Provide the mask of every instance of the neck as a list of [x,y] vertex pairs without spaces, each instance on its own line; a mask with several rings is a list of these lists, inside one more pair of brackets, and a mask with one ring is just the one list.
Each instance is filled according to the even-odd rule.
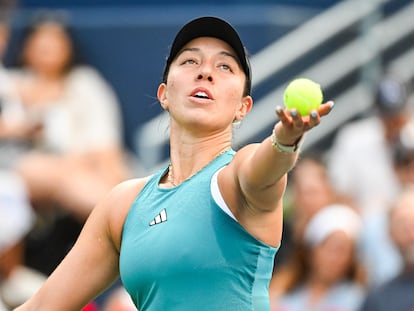
[[228,150],[231,146],[231,140],[232,137],[230,129],[225,129],[218,131],[209,129],[209,131],[202,126],[188,130],[188,127],[178,124],[175,120],[173,114],[170,117],[170,158],[172,179],[170,176],[170,183],[178,184],[192,176],[204,167],[223,151]]
[[[191,166],[191,168],[187,174],[182,174],[182,173],[179,175],[175,173],[178,172],[182,172],[184,172],[183,171],[182,167],[173,165],[172,161],[168,168],[167,182],[172,185],[176,186],[185,181],[189,179],[195,175],[208,165],[210,163],[220,156],[226,152],[231,149],[231,147],[227,147],[218,151],[212,156],[204,158],[204,160],[199,162],[199,164],[195,165],[195,164]],[[182,170],[176,170],[177,167]]]

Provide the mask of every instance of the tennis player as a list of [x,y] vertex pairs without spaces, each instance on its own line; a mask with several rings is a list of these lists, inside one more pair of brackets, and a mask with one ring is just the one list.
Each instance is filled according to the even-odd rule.
[[158,89],[158,99],[161,105],[170,114],[170,165],[148,177],[126,181],[117,186],[96,206],[86,223],[75,246],[35,296],[16,311],[78,310],[105,289],[120,275],[122,282],[140,311],[191,310],[253,310],[260,311],[269,310],[268,286],[271,277],[274,259],[281,241],[283,209],[282,202],[287,180],[287,174],[296,162],[304,134],[320,123],[321,118],[331,111],[334,102],[324,103],[309,116],[301,117],[296,110],[287,110],[277,105],[274,131],[260,143],[247,145],[237,151],[232,149],[232,123],[241,121],[252,109],[251,84],[251,70],[245,49],[235,29],[224,20],[214,17],[200,17],[183,26],[174,39],[166,62],[163,80]]

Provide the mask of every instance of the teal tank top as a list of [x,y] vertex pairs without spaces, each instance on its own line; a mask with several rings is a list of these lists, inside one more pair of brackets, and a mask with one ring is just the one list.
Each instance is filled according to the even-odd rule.
[[268,287],[272,273],[274,257],[278,249],[261,242],[248,233],[240,224],[222,210],[213,199],[210,188],[210,181],[215,172],[230,162],[234,155],[234,151],[230,150],[215,159],[195,175],[176,187],[168,189],[159,188],[159,182],[166,170],[158,171],[146,184],[132,205],[125,221],[122,237],[120,255],[120,274],[122,282],[139,311],[205,311],[219,310],[234,311],[269,311]]

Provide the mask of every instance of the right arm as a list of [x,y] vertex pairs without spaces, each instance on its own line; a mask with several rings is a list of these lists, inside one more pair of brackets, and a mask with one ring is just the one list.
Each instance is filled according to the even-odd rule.
[[36,294],[22,306],[18,307],[15,311],[34,311],[38,310],[45,311],[51,310],[70,311],[78,311],[105,289],[118,277],[119,273],[118,267],[122,228],[127,214],[132,203],[145,183],[146,179],[136,179],[124,182],[113,189],[94,209],[88,219],[76,243],[69,253]]

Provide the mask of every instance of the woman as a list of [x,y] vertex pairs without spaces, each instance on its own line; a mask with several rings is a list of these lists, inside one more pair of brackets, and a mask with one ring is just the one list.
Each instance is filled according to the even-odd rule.
[[303,231],[306,224],[313,215],[322,208],[331,204],[339,202],[341,200],[333,188],[325,164],[321,158],[321,155],[316,155],[312,156],[302,156],[292,172],[289,181],[290,196],[291,198],[291,220],[294,227],[295,236],[299,239],[303,235]]
[[321,311],[357,311],[365,294],[365,275],[362,264],[358,261],[357,248],[362,227],[360,216],[351,208],[346,205],[332,204],[319,209],[310,219],[304,229],[301,241],[296,241],[297,247],[289,260],[274,275],[275,280],[282,277],[282,281],[276,281],[279,285],[279,295],[272,298],[272,311],[300,311],[304,310]]
[[[279,272],[279,267],[284,264],[294,250],[298,241],[300,241],[303,234],[304,228],[310,217],[314,215],[318,210],[326,206],[334,203],[338,203],[339,199],[332,186],[328,176],[326,167],[321,155],[316,153],[312,155],[306,155],[302,154],[295,166],[289,174],[289,180],[284,201],[284,221],[283,228],[284,232],[281,245],[274,265],[275,272]],[[277,296],[279,286],[276,282],[284,281],[279,275],[277,278],[272,278],[269,289],[270,297]]]
[[93,210],[74,248],[35,296],[18,310],[78,310],[108,285],[120,274],[123,283],[140,311],[151,310],[263,310],[269,310],[268,286],[274,259],[282,234],[282,198],[286,184],[286,174],[294,165],[298,155],[298,143],[305,132],[318,124],[321,116],[326,115],[332,108],[332,102],[324,104],[309,117],[301,118],[296,111],[288,111],[278,107],[276,112],[281,121],[275,125],[274,133],[260,144],[249,145],[236,152],[231,149],[232,122],[243,120],[252,107],[250,69],[243,46],[237,33],[226,21],[213,17],[204,17],[192,21],[185,25],[176,36],[166,63],[163,82],[158,89],[158,98],[161,106],[170,113],[170,165],[152,176],[127,181],[114,188]]
[[78,54],[70,31],[62,19],[52,13],[45,13],[37,17],[26,30],[22,45],[22,66],[15,70],[13,77],[22,104],[26,112],[24,126],[30,128],[19,131],[26,133],[25,139],[31,143],[32,149],[17,161],[16,167],[23,177],[29,190],[31,199],[35,207],[51,206],[56,205],[70,212],[83,222],[99,199],[115,185],[127,177],[122,142],[122,127],[119,103],[111,87],[94,68],[77,63]]
[[20,105],[23,109],[23,116],[3,131],[0,124],[0,135],[6,142],[20,147],[8,159],[9,167],[21,176],[28,191],[30,202],[36,212],[36,224],[25,240],[25,261],[27,265],[47,275],[53,272],[75,242],[86,219],[94,206],[109,190],[128,176],[123,152],[120,110],[119,103],[111,87],[93,67],[82,65],[75,60],[79,58],[74,39],[66,23],[53,12],[41,12],[25,29],[21,47],[21,66],[13,70],[11,77],[16,87]]

